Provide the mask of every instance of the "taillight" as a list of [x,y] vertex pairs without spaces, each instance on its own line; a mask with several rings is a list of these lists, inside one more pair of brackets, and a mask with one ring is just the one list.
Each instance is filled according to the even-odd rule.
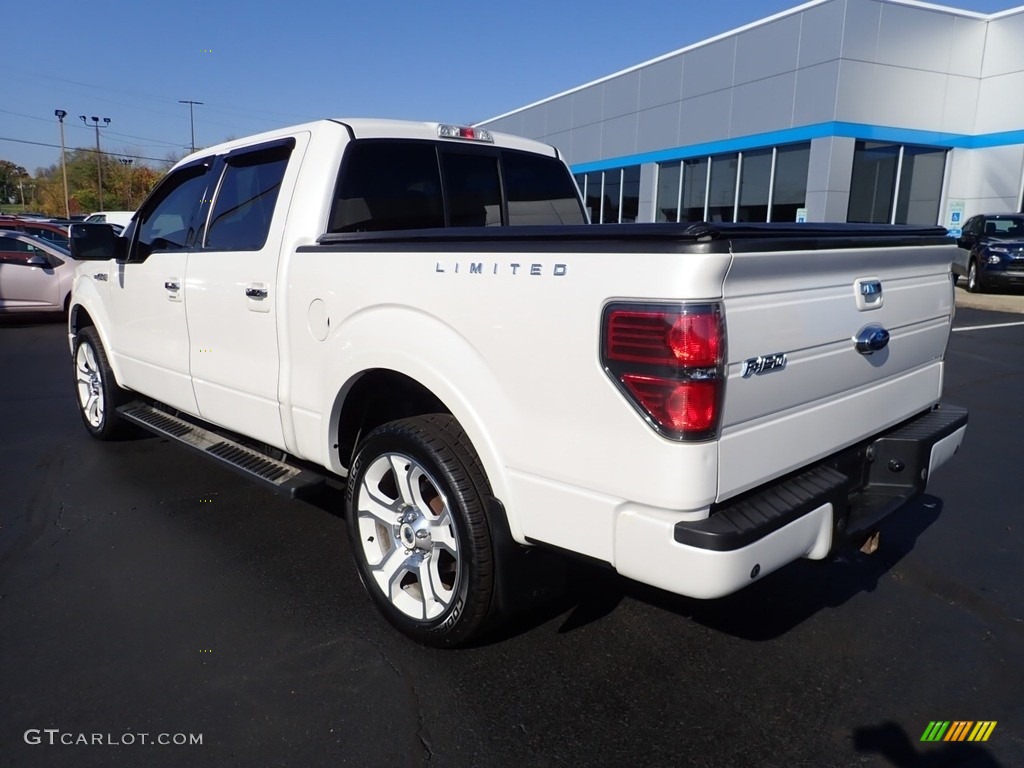
[[661,434],[677,440],[697,440],[714,437],[719,424],[724,384],[724,329],[720,307],[716,304],[685,305],[613,304],[605,308],[602,331],[602,362],[607,372],[631,402]]

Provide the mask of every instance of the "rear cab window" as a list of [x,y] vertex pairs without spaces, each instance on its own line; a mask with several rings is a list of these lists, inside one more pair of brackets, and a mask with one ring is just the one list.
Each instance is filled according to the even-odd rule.
[[331,233],[365,232],[452,227],[483,227],[529,225],[582,224],[586,221],[573,178],[560,159],[515,150],[419,140],[362,139],[351,142],[343,159],[327,231]]

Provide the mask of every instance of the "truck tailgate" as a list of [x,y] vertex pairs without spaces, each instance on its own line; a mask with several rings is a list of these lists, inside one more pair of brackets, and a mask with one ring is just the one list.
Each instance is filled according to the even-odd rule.
[[954,246],[936,238],[931,245],[879,249],[870,243],[832,247],[824,240],[812,251],[803,242],[790,248],[747,240],[732,241],[734,257],[723,288],[728,345],[725,395],[720,444],[718,500],[723,500],[821,458],[926,410],[938,401],[942,386],[942,362],[953,311],[950,265]]

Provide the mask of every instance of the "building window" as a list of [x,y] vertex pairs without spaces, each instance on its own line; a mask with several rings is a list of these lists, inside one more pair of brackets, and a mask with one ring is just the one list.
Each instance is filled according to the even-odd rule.
[[707,181],[709,157],[684,160],[682,164],[683,169],[682,186],[682,201],[679,220],[684,222],[693,221],[697,222],[706,220],[706,207]]
[[628,167],[575,175],[576,180],[586,203],[590,216],[591,223],[627,223],[636,221],[639,208],[640,166]]
[[621,188],[621,169],[604,171],[604,183],[603,206],[601,223],[618,223],[619,219]]
[[679,162],[659,165],[655,222],[677,222],[679,218],[679,207],[681,166]]
[[805,208],[808,171],[810,156],[810,143],[777,147],[776,153],[772,190],[771,216],[769,220],[776,222],[796,222],[798,210]]
[[655,220],[661,222],[796,221],[797,210],[805,207],[807,176],[811,144],[803,143],[659,164]]
[[622,194],[622,202],[620,216],[620,223],[631,223],[637,221],[639,209],[640,185],[640,166],[632,166],[623,169]]
[[896,223],[932,225],[937,223],[939,216],[939,208],[947,151],[943,149],[908,146],[904,148],[900,177],[899,191],[896,202]]
[[859,141],[855,145],[855,151],[852,170],[850,199],[847,220],[851,222],[870,223],[887,223],[891,220],[893,192],[899,155],[899,146],[877,142]]
[[739,207],[736,220],[742,222],[763,222],[768,220],[772,165],[774,149],[743,152],[740,179]]
[[851,182],[850,200],[847,219],[851,222],[913,224],[936,224],[937,220],[947,150],[939,148],[858,141],[855,145]]
[[729,155],[715,156],[711,158],[711,171],[706,220],[713,222],[733,222],[736,203],[736,194],[738,163],[738,154],[734,153]]
[[601,223],[602,195],[602,181],[603,175],[600,171],[595,173],[589,173],[585,175],[584,195],[585,203],[587,209],[592,223]]

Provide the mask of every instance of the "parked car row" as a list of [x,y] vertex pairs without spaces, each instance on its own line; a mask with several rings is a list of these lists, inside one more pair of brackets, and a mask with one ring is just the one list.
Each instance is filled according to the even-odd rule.
[[118,235],[130,221],[133,213],[125,211],[104,211],[81,217],[85,220],[48,218],[41,215],[0,215],[0,314],[11,313],[66,312],[75,269],[78,263],[68,251],[70,225],[89,226],[110,225]]

